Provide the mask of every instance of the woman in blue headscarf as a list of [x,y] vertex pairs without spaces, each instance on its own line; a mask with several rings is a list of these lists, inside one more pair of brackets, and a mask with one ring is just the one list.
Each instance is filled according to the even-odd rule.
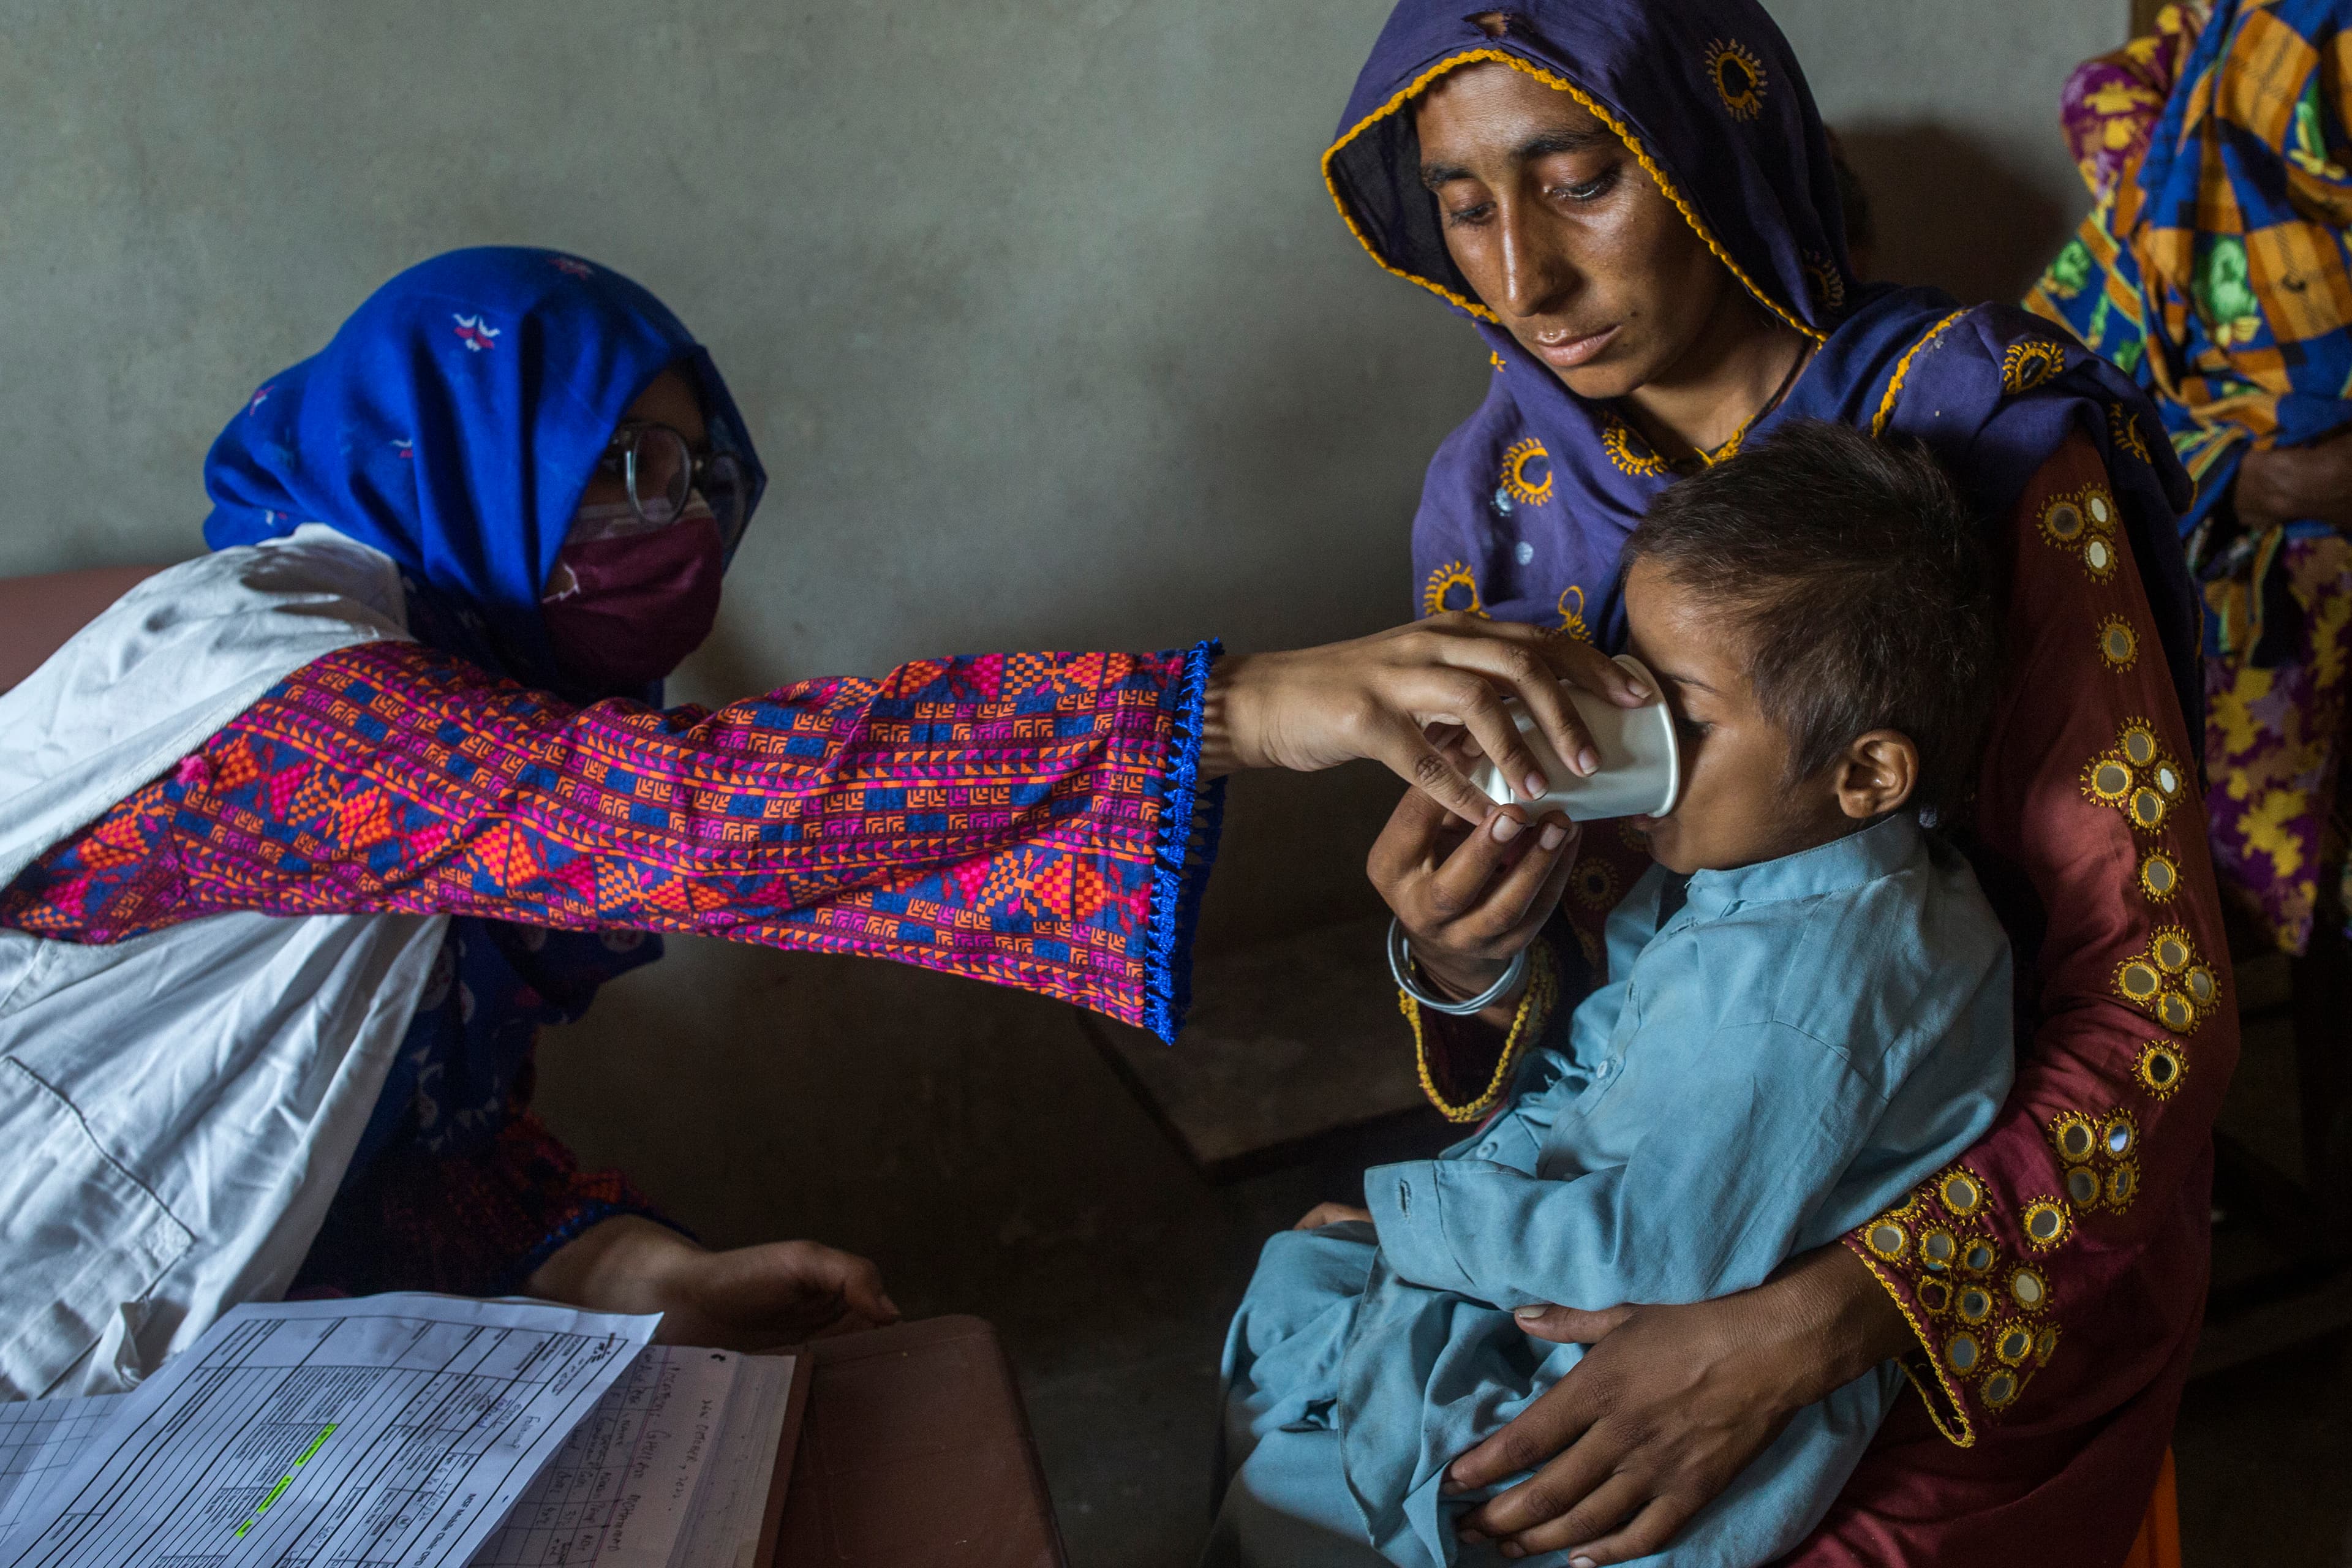
[[[1323,163],[1340,216],[1375,260],[1463,314],[1494,370],[1484,403],[1435,454],[1413,531],[1417,607],[1549,626],[1612,650],[1623,645],[1618,551],[1652,496],[1793,418],[1915,436],[1948,466],[1983,518],[2004,577],[2012,661],[1971,809],[1955,828],[2001,912],[2018,955],[2021,1055],[2014,1090],[1990,1134],[1902,1205],[1755,1290],[1708,1302],[1523,1314],[1531,1334],[1592,1343],[1591,1353],[1515,1422],[1453,1463],[1454,1481],[1503,1489],[1456,1522],[1514,1554],[1611,1563],[1658,1550],[1804,1406],[1890,1358],[1902,1357],[1922,1398],[1900,1406],[1794,1562],[2118,1561],[2153,1487],[2195,1341],[2207,1264],[2210,1123],[2237,1049],[2216,888],[2198,823],[2196,617],[2173,531],[2188,489],[2152,410],[2128,378],[2024,312],[1858,281],[1848,261],[1831,154],[1801,69],[1775,26],[1754,0],[1530,0],[1484,14],[1434,0],[1402,0],[1380,36]],[[1602,918],[1644,862],[1640,836],[1609,826],[1512,855],[1513,826],[1456,829],[1432,803],[1407,795],[1372,854],[1372,877],[1395,910],[1425,987],[1492,1002],[1470,1019],[1441,1018],[1405,997],[1433,1099],[1467,1121],[1498,1102],[1522,1054],[1579,995]],[[1559,984],[1492,989],[1531,946]]]
[[1172,1035],[1181,1019],[1192,918],[1213,851],[1221,773],[1379,755],[1482,818],[1492,808],[1422,737],[1434,715],[1468,719],[1523,777],[1534,765],[1501,709],[1496,683],[1562,714],[1538,634],[1465,625],[1290,654],[1029,654],[926,660],[875,680],[812,680],[713,712],[654,707],[660,680],[710,629],[725,565],[758,504],[764,477],[747,429],[708,354],[656,299],[611,270],[551,251],[502,247],[452,252],[394,278],[319,353],[257,388],[212,448],[210,554],[142,582],[0,696],[0,1133],[14,1153],[0,1194],[0,1398],[112,1390],[135,1382],[234,1304],[297,1288],[510,1291],[665,1314],[664,1335],[690,1342],[770,1343],[895,1316],[871,1263],[803,1241],[711,1254],[661,1224],[616,1176],[585,1175],[528,1111],[538,1029],[579,1016],[604,980],[656,957],[661,931],[887,957],[1040,991]]

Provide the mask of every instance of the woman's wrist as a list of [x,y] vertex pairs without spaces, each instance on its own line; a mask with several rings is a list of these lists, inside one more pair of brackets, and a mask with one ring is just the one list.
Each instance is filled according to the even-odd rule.
[[[1411,948],[1414,968],[1429,989],[1454,1001],[1463,1001],[1485,994],[1507,970],[1511,961],[1456,960],[1445,957],[1433,958],[1416,945]],[[1531,979],[1524,965],[1517,982],[1472,1017],[1503,1033],[1508,1032]]]
[[1770,1281],[1742,1297],[1753,1309],[1753,1331],[1780,1355],[1787,1392],[1783,1398],[1790,1412],[1814,1403],[1879,1364],[1916,1347],[1916,1342],[1900,1309],[1864,1263],[1841,1243],[1832,1243],[1796,1258]]
[[593,1310],[634,1313],[660,1312],[673,1306],[677,1274],[706,1250],[676,1231],[637,1215],[619,1215],[595,1224],[551,1254],[525,1281],[525,1291],[533,1296]]
[[1224,654],[1212,661],[1202,690],[1202,741],[1198,762],[1199,776],[1204,781],[1237,772],[1247,766],[1236,745],[1235,721],[1237,705],[1245,718],[1249,704],[1250,669],[1262,656]]

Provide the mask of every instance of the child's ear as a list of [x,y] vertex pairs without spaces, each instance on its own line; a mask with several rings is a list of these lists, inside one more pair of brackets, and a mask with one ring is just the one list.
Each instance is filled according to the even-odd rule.
[[1858,736],[1832,765],[1832,773],[1841,809],[1850,819],[1869,820],[1898,808],[1911,796],[1917,784],[1920,767],[1918,751],[1910,738],[1897,731],[1881,728]]

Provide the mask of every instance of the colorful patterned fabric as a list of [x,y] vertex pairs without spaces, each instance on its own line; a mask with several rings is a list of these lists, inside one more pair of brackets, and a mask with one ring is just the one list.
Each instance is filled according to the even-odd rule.
[[2122,48],[2087,62],[2070,77],[2062,92],[2061,115],[2064,135],[2081,174],[2097,199],[2110,196],[2129,167],[2146,149],[2153,124],[2210,13],[2201,1],[2196,4],[2166,5],[2156,15],[2154,34],[2132,39]]
[[1857,286],[1847,265],[1829,150],[1801,72],[1770,18],[1751,0],[1609,0],[1604,5],[1556,0],[1513,9],[1505,36],[1492,38],[1459,5],[1407,0],[1392,15],[1359,80],[1323,168],[1342,216],[1381,265],[1428,289],[1473,319],[1496,369],[1479,411],[1449,437],[1432,461],[1414,529],[1415,611],[1461,610],[1580,632],[1606,647],[1623,644],[1622,607],[1614,587],[1619,551],[1653,497],[1676,477],[1614,405],[1580,400],[1475,299],[1446,251],[1433,196],[1422,185],[1412,98],[1444,72],[1492,61],[1525,72],[1569,95],[1618,133],[1759,306],[1819,345],[1786,396],[1713,455],[1716,460],[1790,419],[1820,418],[1916,437],[1945,459],[1980,513],[2004,514],[2045,459],[2076,429],[2095,433],[2139,557],[2148,565],[2157,626],[2186,712],[2202,704],[2194,656],[2198,605],[2178,552],[2146,548],[2172,532],[2188,485],[2168,453],[2147,446],[2156,414],[2131,381],[2013,307],[1960,308],[1936,289]]
[[278,913],[446,912],[566,931],[691,931],[780,947],[878,956],[1035,990],[1173,1037],[1186,1005],[1189,934],[1213,847],[1221,791],[1196,785],[1199,708],[1213,644],[1175,655],[998,654],[906,665],[879,680],[814,680],[719,710],[654,710],[619,699],[578,710],[418,645],[383,642],[345,649],[298,670],[185,762],[26,871],[0,898],[0,923],[61,940],[114,942],[226,909]]
[[2181,519],[2184,535],[2209,515],[2249,446],[2304,444],[2352,422],[2344,391],[2352,371],[2352,274],[2338,237],[2352,210],[2352,91],[2333,63],[2344,33],[2345,0],[2220,1],[2170,82],[2160,66],[2178,47],[2178,31],[2147,53],[2146,89],[2170,88],[2153,111],[2145,93],[2114,98],[2104,139],[2137,140],[2134,120],[2146,123],[2144,149],[2028,296],[2029,308],[2068,329],[2155,391],[2167,431],[2200,488],[2197,502]]
[[[1499,40],[1433,0],[1408,0],[1392,17],[1325,163],[1343,211],[1380,261],[1473,313],[1498,370],[1486,403],[1433,463],[1415,533],[1421,604],[1553,625],[1620,646],[1616,563],[1622,536],[1673,474],[1608,407],[1580,404],[1439,268],[1433,198],[1418,188],[1410,98],[1440,72],[1496,58],[1574,96],[1612,129],[1754,296],[1822,343],[1773,418],[1809,416],[1916,433],[1944,459],[1985,516],[2011,575],[2012,668],[1975,805],[1971,855],[2017,949],[2021,1017],[2018,1083],[1992,1131],[1902,1211],[1847,1237],[1915,1326],[1914,1380],[1926,1398],[1902,1405],[1796,1563],[2120,1560],[2168,1437],[2193,1342],[2209,1257],[2210,1128],[2237,1049],[2219,905],[2195,797],[2202,693],[2193,595],[2175,526],[2189,490],[2140,388],[2040,323],[2003,308],[1963,310],[1927,290],[1852,290],[1834,250],[1819,290],[1805,287],[1804,250],[1837,226],[1803,78],[1760,8],[1734,0],[1620,0],[1517,7]],[[1586,925],[1629,884],[1607,829],[1586,836],[1597,864],[1570,891],[1568,910]],[[2080,1121],[2099,1135],[2089,1151],[2059,1137]],[[1484,1081],[1473,1063],[1444,1075],[1454,1085]]]
[[2334,61],[2352,42],[2345,0],[2252,6],[2229,0],[2210,12],[2172,5],[2158,15],[2157,34],[2081,67],[2066,89],[2066,132],[2099,205],[2028,297],[2030,308],[2069,327],[2152,389],[2170,439],[2200,482],[2189,550],[2204,581],[2210,825],[2225,892],[2287,952],[2305,951],[2318,912],[2347,875],[2339,837],[2329,830],[2344,740],[2347,601],[2342,540],[2315,521],[2246,532],[2230,501],[2238,462],[2253,447],[2300,445],[2352,421],[2352,279],[2341,238],[2352,208],[2352,98]]
[[2271,574],[2296,611],[2297,635],[2291,655],[2267,666],[2252,659],[2216,658],[2207,660],[2210,824],[2214,852],[2225,889],[2287,952],[2304,952],[2319,918],[2342,922],[2352,909],[2352,861],[2347,858],[2343,752],[2347,731],[2347,664],[2352,664],[2352,542],[2334,536],[2287,542]]
[[346,1187],[362,1178],[378,1155],[397,1145],[411,1145],[429,1155],[467,1153],[493,1139],[512,1110],[518,1084],[527,1076],[541,1027],[577,1021],[605,982],[662,955],[659,940],[634,931],[569,932],[506,921],[471,920],[452,922],[370,1119],[343,1178]]

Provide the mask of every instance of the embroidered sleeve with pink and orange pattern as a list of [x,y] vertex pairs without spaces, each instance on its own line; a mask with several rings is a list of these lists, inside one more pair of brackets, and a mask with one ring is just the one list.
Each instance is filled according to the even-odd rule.
[[578,709],[416,644],[383,642],[342,649],[294,672],[178,765],[28,868],[0,897],[0,924],[65,940],[110,942],[212,913],[447,912],[568,929],[698,932],[779,947],[870,954],[1032,989],[1172,1037],[1186,1005],[1190,930],[1214,848],[1222,787],[1197,780],[1202,695],[1215,644],[1168,654],[996,654],[907,664],[879,679],[807,681],[721,709],[653,710],[617,700]]

